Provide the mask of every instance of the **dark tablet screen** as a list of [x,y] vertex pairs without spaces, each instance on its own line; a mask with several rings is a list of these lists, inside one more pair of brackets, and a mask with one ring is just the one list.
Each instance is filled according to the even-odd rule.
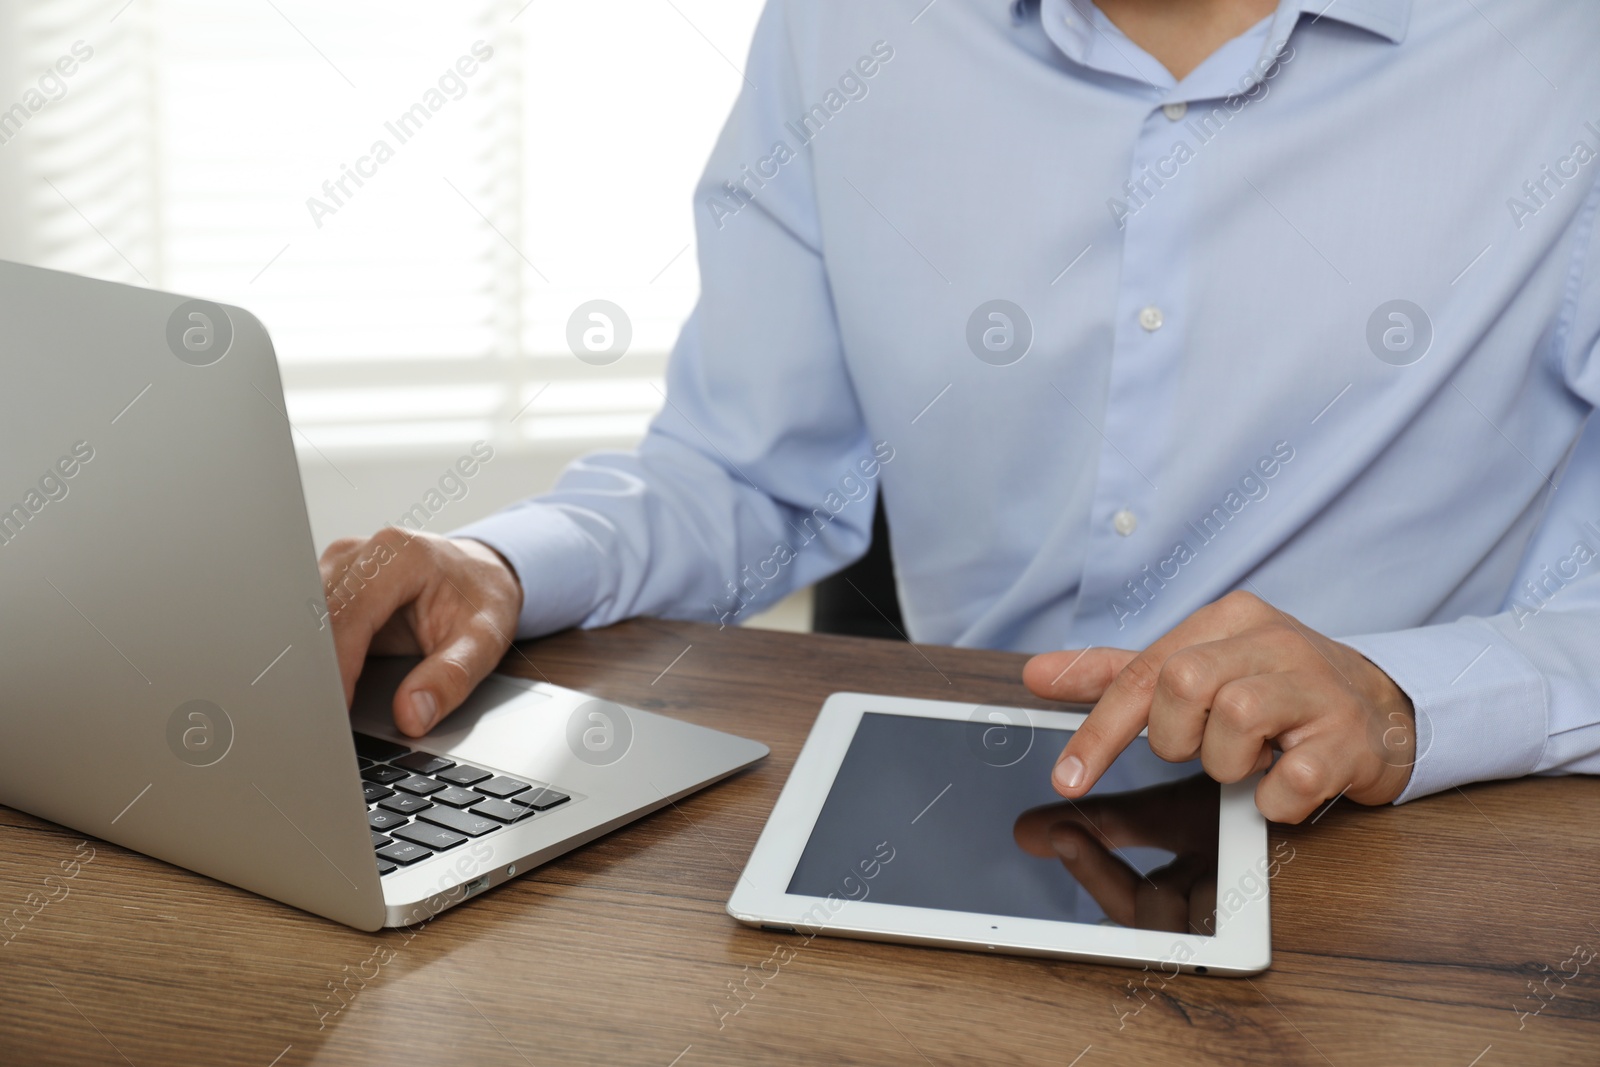
[[1176,764],[1161,760],[1140,737],[1117,760],[1086,797],[1066,802],[1051,788],[1050,773],[1071,731],[1015,725],[976,712],[974,722],[867,712],[863,716],[787,889],[791,894],[863,900],[906,906],[1089,924],[1105,923],[1210,936],[1215,915],[1220,787],[1195,762]]

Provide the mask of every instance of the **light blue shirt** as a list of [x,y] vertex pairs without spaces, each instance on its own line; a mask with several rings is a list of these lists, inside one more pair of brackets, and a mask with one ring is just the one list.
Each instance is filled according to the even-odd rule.
[[1404,800],[1473,780],[1600,769],[1600,434],[1582,435],[1599,390],[1600,5],[1549,0],[1291,0],[1179,82],[1086,2],[771,0],[755,36],[744,89],[695,196],[703,295],[669,363],[667,404],[636,451],[591,456],[571,466],[553,491],[461,531],[502,551],[525,584],[521,636],[649,614],[731,623],[844,566],[865,550],[878,489],[888,510],[906,627],[917,641],[1034,652],[1099,644],[1141,649],[1199,607],[1242,587],[1369,656],[1415,701],[1421,754]]

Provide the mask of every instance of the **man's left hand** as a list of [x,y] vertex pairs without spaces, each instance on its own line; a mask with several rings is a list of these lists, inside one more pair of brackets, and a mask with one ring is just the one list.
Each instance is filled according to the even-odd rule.
[[[1409,781],[1416,748],[1413,703],[1384,672],[1353,649],[1316,632],[1251,593],[1235,592],[1196,612],[1142,652],[1108,648],[1046,653],[1033,657],[1024,668],[1024,683],[1041,698],[1096,705],[1059,757],[1052,780],[1058,792],[1072,800],[1083,796],[1131,741],[1146,727],[1150,746],[1159,757],[1176,762],[1199,758],[1208,775],[1226,784],[1271,767],[1254,794],[1259,810],[1272,821],[1298,823],[1337,795],[1371,806],[1398,799]],[[1273,764],[1274,748],[1284,754]]]

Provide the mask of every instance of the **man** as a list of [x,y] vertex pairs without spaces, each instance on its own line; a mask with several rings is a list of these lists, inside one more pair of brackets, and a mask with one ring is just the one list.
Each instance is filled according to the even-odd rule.
[[1367,805],[1409,799],[1479,779],[1600,769],[1600,442],[1582,434],[1600,389],[1600,162],[1600,9],[1589,4],[1431,0],[974,0],[771,0],[756,33],[743,91],[696,195],[703,296],[671,359],[667,404],[636,452],[592,456],[570,467],[553,491],[443,539],[390,530],[327,550],[326,579],[378,554],[393,561],[333,620],[347,687],[370,650],[428,654],[396,695],[395,718],[406,734],[423,735],[497,663],[510,639],[649,613],[727,622],[841,568],[864,551],[881,487],[909,631],[919,641],[1037,651],[1023,678],[1038,695],[1098,704],[1055,766],[1057,791],[1079,798],[1142,727],[1164,758],[1196,758],[1222,782],[1271,766],[1256,795],[1268,818],[1297,822],[1340,794]]

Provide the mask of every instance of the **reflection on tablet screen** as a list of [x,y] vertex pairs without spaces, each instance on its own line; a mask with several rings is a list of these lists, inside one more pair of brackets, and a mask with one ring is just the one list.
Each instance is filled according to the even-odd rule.
[[1065,802],[1052,788],[1049,775],[1071,731],[868,712],[863,716],[787,889],[790,894],[839,897],[914,907],[1210,935],[1215,918],[1220,789],[1196,761],[1174,765],[1158,758],[1142,737],[1135,740],[1083,799]]

